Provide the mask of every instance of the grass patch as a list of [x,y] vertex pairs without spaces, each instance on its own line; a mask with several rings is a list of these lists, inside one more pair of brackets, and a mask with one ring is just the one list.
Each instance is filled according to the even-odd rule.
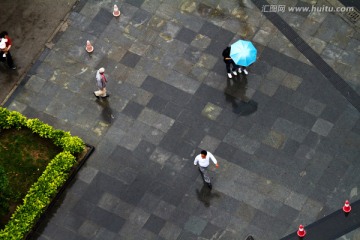
[[36,182],[45,169],[48,164],[56,155],[63,150],[59,147],[55,146],[51,140],[43,138],[34,133],[30,130],[25,128],[23,129],[9,129],[0,131],[0,164],[4,169],[9,182],[9,186],[11,194],[9,196],[9,211],[6,215],[0,216],[0,228],[2,229],[9,219],[16,207],[21,204],[30,187]]

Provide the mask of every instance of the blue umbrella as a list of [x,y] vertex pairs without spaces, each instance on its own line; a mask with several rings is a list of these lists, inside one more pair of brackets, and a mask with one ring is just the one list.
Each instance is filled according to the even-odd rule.
[[256,49],[253,44],[249,41],[242,40],[238,40],[238,41],[231,45],[231,47],[230,56],[237,65],[244,66],[248,66],[256,61],[257,50]]

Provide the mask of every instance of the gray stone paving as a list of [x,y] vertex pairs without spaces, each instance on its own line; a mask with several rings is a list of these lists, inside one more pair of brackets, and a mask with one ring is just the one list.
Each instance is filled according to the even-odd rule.
[[[23,85],[19,87],[8,103],[9,107],[80,136],[88,143],[94,145],[96,150],[64,195],[48,220],[37,232],[37,239],[242,239],[250,235],[257,239],[279,239],[296,230],[299,224],[307,225],[340,208],[345,199],[358,200],[359,170],[360,114],[331,84],[264,16],[250,1],[155,1],[131,0],[118,2],[121,13],[120,19],[111,16],[112,2],[80,1],[65,23],[66,29],[55,36],[52,48],[46,50],[30,71]],[[355,45],[354,39],[336,37],[327,26],[341,22],[336,14],[291,14],[282,15],[294,29],[303,31],[312,36],[308,42],[326,61],[338,48],[345,49]],[[227,80],[221,53],[224,47],[240,38],[252,40],[258,48],[259,59],[250,69],[250,75]],[[202,147],[213,152],[219,161],[220,169],[209,169],[214,187],[210,193],[203,185],[197,169],[193,165],[193,159]],[[109,75],[108,90],[111,96],[105,100],[96,100],[91,92],[95,90],[95,71],[103,65]],[[346,71],[358,73],[355,56],[347,56],[345,50],[339,50],[339,56],[348,67]],[[95,49],[91,55],[84,51],[86,40],[92,41]],[[304,1],[282,1],[288,5],[309,4]],[[354,32],[354,28],[341,25],[344,31]],[[343,45],[334,42],[343,41]]]

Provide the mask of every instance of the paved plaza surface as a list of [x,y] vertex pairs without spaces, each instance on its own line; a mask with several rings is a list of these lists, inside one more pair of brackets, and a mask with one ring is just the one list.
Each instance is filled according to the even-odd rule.
[[[49,46],[41,54],[4,106],[19,111],[28,117],[34,117],[79,136],[96,149],[33,238],[41,240],[80,239],[245,239],[250,235],[257,240],[282,238],[296,231],[299,224],[308,225],[340,209],[347,198],[351,202],[359,201],[360,165],[359,158],[360,136],[359,91],[360,39],[359,28],[339,13],[314,12],[308,13],[277,13],[267,14],[261,11],[261,5],[307,6],[311,4],[337,4],[332,1],[275,0],[271,1],[200,0],[196,1],[154,0],[134,0],[116,1],[122,14],[118,19],[112,16],[113,1],[85,1],[79,0]],[[258,49],[258,61],[249,68],[249,74],[228,79],[221,54],[224,48],[239,39],[251,40]],[[199,172],[192,162],[202,148],[213,153],[219,162],[220,168],[209,168],[214,190],[204,187]],[[92,93],[96,90],[95,73],[99,67],[105,67],[109,82],[107,88],[111,97],[97,100]],[[85,50],[86,40],[91,40],[95,50],[89,55]],[[354,231],[340,239],[360,239],[359,231]]]

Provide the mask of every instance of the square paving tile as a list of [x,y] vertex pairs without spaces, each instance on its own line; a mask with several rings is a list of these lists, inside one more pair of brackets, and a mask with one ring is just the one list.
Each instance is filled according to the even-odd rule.
[[78,230],[78,234],[79,234],[87,239],[89,238],[93,238],[96,234],[96,233],[100,228],[100,226],[91,221],[88,220],[84,222]]
[[221,142],[216,149],[215,153],[214,151],[213,153],[228,161],[230,161],[233,157],[237,150],[238,149],[228,144],[227,143]]
[[177,206],[175,206],[164,201],[160,201],[159,203],[153,212],[153,214],[163,219],[168,220],[171,216],[176,207]]
[[193,40],[195,37],[197,33],[190,29],[185,27],[184,27],[182,28],[181,28],[179,32],[178,32],[176,37],[175,38],[185,43],[190,44]]
[[318,101],[311,98],[308,103],[305,107],[304,109],[305,111],[318,117],[319,116],[320,116],[322,112],[326,106],[326,105]]
[[[152,15],[148,12],[142,9],[138,9],[134,14],[131,20],[132,25],[136,26],[140,25],[145,24],[150,20],[151,16]],[[136,2],[135,0],[134,2]]]
[[216,120],[219,115],[221,114],[222,108],[211,103],[207,103],[207,104],[204,108],[202,112],[201,111],[202,115],[203,115],[211,120]]
[[89,219],[90,219],[97,224],[113,232],[119,232],[125,221],[126,220],[112,213],[106,211],[100,208],[96,207],[89,215]]
[[123,57],[120,62],[121,63],[125,65],[126,66],[133,68],[136,66],[139,61],[141,57],[138,55],[128,51]]
[[184,229],[190,232],[191,232],[196,235],[200,235],[206,226],[208,222],[198,217],[194,216],[190,216],[190,217],[186,223],[185,224]]
[[135,102],[131,101],[130,100],[124,109],[123,109],[122,113],[124,113],[126,115],[135,119],[138,117],[142,110],[143,110],[144,106],[141,105]]
[[146,223],[145,222],[144,228],[156,234],[160,234],[159,233],[164,226],[166,222],[165,220],[155,215],[153,215],[151,214],[149,218]]
[[323,119],[319,118],[315,123],[312,128],[311,131],[317,133],[322,136],[327,136],[330,132],[334,125],[334,124],[330,122]]
[[263,143],[268,145],[274,148],[278,149],[282,148],[283,145],[286,139],[285,135],[276,131],[272,130],[271,130],[267,136],[263,141]]
[[199,145],[198,147],[204,149],[206,149],[211,152],[215,152],[215,151],[221,142],[219,139],[206,135],[202,140]]
[[96,21],[107,26],[113,18],[113,14],[112,16],[111,11],[107,10],[108,9],[101,8],[97,14],[93,19],[93,21]]
[[182,229],[176,225],[170,222],[166,222],[166,223],[159,233],[160,234],[158,235],[167,240],[176,240],[180,234]]

